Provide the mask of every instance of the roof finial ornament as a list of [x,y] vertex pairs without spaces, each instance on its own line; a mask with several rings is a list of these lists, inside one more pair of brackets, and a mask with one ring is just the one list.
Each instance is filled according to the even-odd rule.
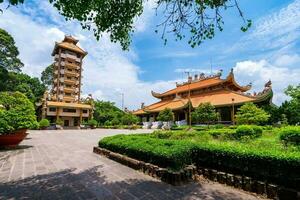
[[270,80],[266,83],[265,84],[265,88],[270,88],[272,84],[271,80],[269,79]]
[[231,68],[231,72],[229,73],[232,73],[232,75],[234,70],[235,69]]

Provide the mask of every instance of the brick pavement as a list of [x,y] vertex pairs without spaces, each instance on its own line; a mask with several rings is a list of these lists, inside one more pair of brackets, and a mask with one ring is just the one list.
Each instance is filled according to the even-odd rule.
[[[171,186],[111,160],[92,153],[93,146],[97,145],[99,138],[122,133],[133,133],[127,130],[98,130],[75,130],[53,131],[31,131],[26,140],[22,142],[18,149],[12,150],[0,150],[0,199],[91,199],[99,199],[103,200],[116,199],[126,199],[130,200],[137,199],[163,199],[161,200],[174,199],[259,199],[259,197],[253,195],[239,190],[216,183],[205,181],[202,183],[191,183],[184,186]],[[143,130],[134,132],[146,132]]]

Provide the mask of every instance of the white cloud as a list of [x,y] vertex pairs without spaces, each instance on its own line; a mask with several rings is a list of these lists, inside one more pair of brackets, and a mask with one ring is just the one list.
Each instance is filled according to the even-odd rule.
[[268,50],[272,51],[269,56],[272,60],[274,57],[274,50],[276,55],[286,53],[291,53],[294,46],[298,40],[300,33],[300,0],[295,0],[287,6],[282,8],[281,9],[263,17],[256,21],[254,21],[254,26],[252,30],[250,28],[249,32],[230,48],[225,51],[228,53],[246,51],[252,51],[256,52],[264,50],[264,54]]
[[[5,10],[0,19],[0,27],[5,29],[14,37],[20,52],[20,57],[25,65],[23,71],[33,76],[39,77],[42,70],[54,61],[51,55],[55,41],[61,41],[65,34],[71,34],[80,40],[79,45],[89,52],[84,60],[83,69],[83,96],[91,93],[95,98],[112,101],[116,102],[119,107],[121,104],[121,93],[124,93],[125,106],[131,109],[135,109],[139,108],[141,102],[150,103],[157,101],[151,95],[151,90],[159,92],[169,89],[175,85],[175,81],[165,81],[145,82],[139,79],[140,68],[132,62],[138,55],[132,50],[129,52],[123,52],[118,44],[111,43],[108,35],[105,33],[100,41],[96,41],[92,33],[87,31],[83,31],[78,23],[70,21],[66,22],[49,3],[43,3],[39,4],[35,11],[28,9],[26,2],[21,8]],[[46,21],[49,16],[52,21]],[[148,17],[142,16],[145,21]],[[140,27],[139,31],[146,30]],[[44,12],[44,16],[40,14]]]
[[253,85],[253,91],[259,92],[263,89],[264,85],[268,80],[272,80],[272,86],[274,93],[273,102],[278,105],[285,100],[289,99],[284,93],[285,88],[289,85],[297,85],[300,83],[299,79],[300,75],[300,69],[293,69],[276,65],[264,60],[255,61],[249,60],[247,61],[238,62],[234,68],[235,73],[237,81],[243,84],[247,84],[252,81]]

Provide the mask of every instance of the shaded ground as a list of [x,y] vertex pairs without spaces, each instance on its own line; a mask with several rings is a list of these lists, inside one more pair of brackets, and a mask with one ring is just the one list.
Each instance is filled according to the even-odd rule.
[[0,150],[0,199],[101,199],[105,200],[112,199],[191,199],[258,199],[258,197],[230,187],[215,183],[209,182],[201,183],[193,183],[183,186],[172,186],[159,181],[104,157],[92,153],[92,148],[96,145],[100,137],[122,133],[130,133],[130,131],[118,130],[98,130],[76,130],[54,131],[32,131],[16,150]]

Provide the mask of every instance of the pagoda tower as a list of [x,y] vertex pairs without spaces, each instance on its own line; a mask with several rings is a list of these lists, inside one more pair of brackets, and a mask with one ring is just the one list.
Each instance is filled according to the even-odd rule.
[[54,49],[51,56],[54,56],[54,62],[53,87],[51,91],[53,101],[63,102],[70,103],[80,102],[81,83],[82,75],[82,62],[83,58],[88,54],[77,45],[78,41],[71,36],[65,36],[64,40],[59,43],[56,42]]
[[82,125],[83,121],[90,119],[93,113],[93,106],[87,103],[81,102],[81,96],[82,70],[83,72],[82,65],[83,59],[88,53],[78,46],[78,40],[70,36],[65,36],[62,42],[56,42],[53,50],[52,55],[54,57],[53,70],[53,81],[52,88],[49,93],[47,91],[44,95],[42,113],[42,118],[46,118],[50,120],[51,123],[55,123],[62,122],[62,127],[78,127]]

